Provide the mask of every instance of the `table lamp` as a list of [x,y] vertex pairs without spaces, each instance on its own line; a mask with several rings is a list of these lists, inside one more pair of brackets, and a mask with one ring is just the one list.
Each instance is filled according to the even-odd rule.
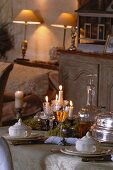
[[22,57],[23,57],[22,60],[29,60],[24,58],[25,57],[28,45],[28,42],[26,38],[27,29],[27,25],[30,24],[41,24],[41,18],[39,16],[35,15],[35,14],[32,10],[28,10],[24,9],[20,11],[18,15],[17,15],[13,21],[13,23],[15,23],[24,24],[25,26],[24,35],[24,39],[21,43]]
[[68,28],[72,28],[70,27],[75,26],[76,22],[76,18],[75,15],[68,13],[61,13],[58,17],[55,22],[56,23],[51,25],[51,26],[63,28],[64,29],[63,42],[63,48],[65,51],[65,44],[66,30]]

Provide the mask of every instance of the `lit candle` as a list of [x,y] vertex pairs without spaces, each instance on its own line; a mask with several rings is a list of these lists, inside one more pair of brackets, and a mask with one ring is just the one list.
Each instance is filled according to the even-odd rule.
[[48,104],[48,96],[47,97],[46,95],[45,100]]
[[49,107],[48,96],[46,96],[45,99],[46,103],[45,101],[45,107],[44,105],[45,108],[44,109],[47,114],[49,111]]
[[56,102],[58,102],[58,94],[56,94]]
[[73,109],[74,109],[72,101],[70,101],[69,112],[68,117],[71,118],[73,117]]
[[23,91],[16,91],[15,94],[15,108],[17,108],[21,109],[23,105],[23,101],[24,95]]
[[59,88],[59,102],[62,106],[63,102],[63,94],[62,85],[60,85]]

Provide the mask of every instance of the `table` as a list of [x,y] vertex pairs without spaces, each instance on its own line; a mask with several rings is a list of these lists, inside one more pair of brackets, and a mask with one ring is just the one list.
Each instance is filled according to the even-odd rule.
[[[53,153],[52,154],[51,149],[58,147],[63,147],[49,144],[33,144],[31,145],[18,145],[16,146],[10,145],[9,144],[12,155],[14,167],[14,170],[84,170],[113,170],[113,162],[83,162],[82,163],[81,158],[75,156],[65,155],[64,154],[59,152],[57,153]],[[3,135],[7,133],[7,127],[1,127],[0,130],[0,134]]]

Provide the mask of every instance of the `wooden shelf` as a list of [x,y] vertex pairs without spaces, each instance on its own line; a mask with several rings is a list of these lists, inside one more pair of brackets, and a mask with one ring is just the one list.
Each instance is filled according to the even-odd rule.
[[25,60],[21,59],[17,59],[13,61],[15,62],[13,63],[15,63],[27,66],[34,67],[39,67],[47,69],[58,70],[59,69],[59,65],[58,62],[54,63],[49,62],[35,61]]

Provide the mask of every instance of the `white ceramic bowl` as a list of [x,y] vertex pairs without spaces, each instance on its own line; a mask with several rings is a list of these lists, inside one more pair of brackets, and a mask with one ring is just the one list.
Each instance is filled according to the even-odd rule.
[[19,119],[17,123],[16,123],[12,126],[10,126],[8,130],[9,130],[9,135],[13,137],[27,137],[31,135],[31,127],[27,126],[23,123],[21,119]]
[[76,150],[82,152],[90,153],[99,152],[100,150],[100,146],[99,142],[92,137],[88,131],[86,135],[87,136],[85,136],[82,138],[77,140],[76,144],[75,147],[76,145]]

